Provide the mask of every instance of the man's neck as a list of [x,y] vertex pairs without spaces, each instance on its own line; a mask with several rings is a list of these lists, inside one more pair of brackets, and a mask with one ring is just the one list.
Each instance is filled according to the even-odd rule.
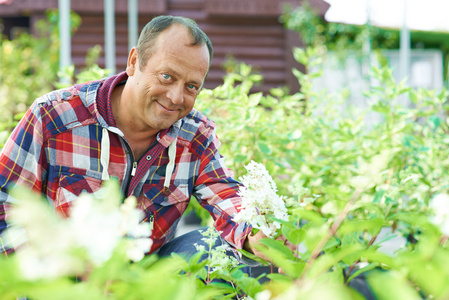
[[157,132],[151,131],[145,128],[139,128],[139,126],[136,126],[135,121],[130,113],[127,112],[129,106],[125,105],[122,100],[123,92],[125,85],[120,85],[115,88],[111,95],[111,106],[114,116],[116,125],[123,133],[126,140],[129,144],[132,150],[134,157],[136,162],[148,149],[157,135]]

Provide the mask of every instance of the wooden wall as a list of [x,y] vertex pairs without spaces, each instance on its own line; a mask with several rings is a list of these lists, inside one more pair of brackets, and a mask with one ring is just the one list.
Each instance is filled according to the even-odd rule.
[[[193,18],[210,38],[214,47],[214,55],[210,71],[204,87],[213,88],[220,84],[225,73],[223,66],[229,55],[252,66],[264,76],[263,85],[256,87],[254,91],[268,91],[270,88],[287,85],[294,91],[298,90],[299,86],[291,71],[292,66],[299,67],[292,58],[291,46],[301,46],[300,39],[296,33],[286,31],[278,20],[285,2],[289,2],[296,6],[303,0],[148,0],[139,0],[139,32],[152,17],[162,14],[178,15]],[[87,50],[97,44],[104,47],[104,30],[103,1],[81,0],[71,0],[71,8],[81,16],[82,23],[72,38],[72,59],[77,68],[83,67]],[[116,72],[125,70],[128,53],[127,6],[127,0],[115,0],[116,8]],[[57,0],[14,0],[13,4],[23,9],[28,6],[27,14],[38,16],[43,7],[57,7]],[[322,0],[309,1],[324,14],[329,6]],[[99,61],[99,66],[104,67],[104,51]],[[0,17],[2,8],[0,5]]]

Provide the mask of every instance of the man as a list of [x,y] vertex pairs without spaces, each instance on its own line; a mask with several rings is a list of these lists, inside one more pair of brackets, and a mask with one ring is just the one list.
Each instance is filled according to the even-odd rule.
[[[138,199],[138,207],[146,213],[146,220],[154,222],[151,253],[157,251],[172,238],[178,223],[189,202],[190,196],[195,196],[203,207],[212,215],[216,229],[222,232],[222,238],[234,248],[245,247],[254,252],[253,241],[261,236],[248,238],[251,228],[248,224],[236,224],[231,217],[238,211],[241,201],[237,194],[240,184],[226,167],[218,149],[220,144],[216,136],[214,123],[193,108],[197,96],[202,87],[210,66],[213,50],[209,38],[199,29],[194,21],[186,18],[159,15],[146,25],[139,38],[138,45],[130,51],[125,72],[103,80],[91,82],[52,92],[37,99],[13,132],[0,157],[0,233],[7,227],[8,211],[14,200],[7,192],[13,182],[42,193],[61,215],[69,215],[71,205],[83,191],[95,194],[100,188],[103,181],[113,177],[118,178],[124,198],[134,194]],[[192,251],[192,246],[199,238],[191,235],[166,245],[161,253]],[[4,252],[14,251],[2,245]]]

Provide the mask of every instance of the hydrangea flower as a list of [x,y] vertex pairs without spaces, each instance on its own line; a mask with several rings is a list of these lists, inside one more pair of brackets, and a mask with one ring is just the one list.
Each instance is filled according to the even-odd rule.
[[209,254],[209,262],[208,264],[209,268],[209,272],[212,273],[222,270],[226,270],[230,271],[233,267],[234,268],[239,264],[236,258],[230,256],[226,253],[228,246],[225,244],[212,248],[219,237],[221,232],[212,227],[209,227],[205,230],[200,231],[203,236],[202,240],[206,244],[208,249],[206,249],[205,245],[200,245],[196,243],[193,245],[196,247],[197,251],[207,253]]
[[272,216],[278,219],[288,221],[288,216],[287,209],[285,205],[285,199],[277,194],[277,186],[263,164],[252,161],[245,167],[248,172],[248,174],[238,178],[243,184],[238,193],[242,198],[241,210],[233,217],[234,221],[239,222],[246,222],[250,224],[255,228],[260,229],[267,237],[274,237],[277,231],[280,227],[280,223],[276,221],[271,222],[266,216]]
[[84,273],[87,265],[99,266],[109,260],[118,246],[123,244],[125,254],[127,258],[133,261],[140,261],[152,246],[150,223],[141,221],[144,214],[136,208],[136,197],[127,198],[120,206],[120,193],[111,186],[106,186],[104,192],[100,193],[101,197],[95,198],[94,195],[83,194],[73,203],[69,218],[64,219],[56,214],[46,202],[30,192],[23,190],[15,190],[14,196],[18,201],[11,208],[11,214],[10,227],[1,235],[8,246],[15,248],[20,270],[23,276],[30,280],[45,278],[55,278],[63,276],[77,276]]

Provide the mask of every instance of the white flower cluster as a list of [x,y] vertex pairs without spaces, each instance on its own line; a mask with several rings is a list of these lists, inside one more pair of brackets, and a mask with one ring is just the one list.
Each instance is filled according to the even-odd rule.
[[440,226],[441,231],[444,235],[449,236],[449,195],[444,193],[435,195],[430,201],[429,207],[433,210],[434,214],[431,218],[431,222],[436,225]]
[[74,202],[69,218],[64,219],[53,212],[49,205],[34,195],[26,193],[15,198],[21,199],[11,208],[11,225],[2,236],[8,245],[15,248],[20,268],[24,277],[31,280],[42,278],[56,278],[60,276],[66,276],[79,275],[85,272],[88,265],[98,266],[110,259],[116,249],[123,249],[127,258],[133,261],[140,261],[149,250],[152,244],[150,223],[146,222],[140,223],[144,213],[135,208],[136,203],[135,197],[129,197],[120,207],[118,204],[120,200],[112,199],[96,199],[91,195],[83,194]]
[[241,210],[233,217],[234,221],[239,222],[246,222],[250,224],[255,228],[260,229],[267,237],[273,237],[280,226],[279,222],[267,220],[267,216],[272,216],[278,219],[288,221],[288,215],[283,197],[278,195],[276,185],[266,169],[262,164],[253,161],[245,167],[248,172],[248,174],[240,178],[244,186],[239,189],[239,194],[242,198]]

